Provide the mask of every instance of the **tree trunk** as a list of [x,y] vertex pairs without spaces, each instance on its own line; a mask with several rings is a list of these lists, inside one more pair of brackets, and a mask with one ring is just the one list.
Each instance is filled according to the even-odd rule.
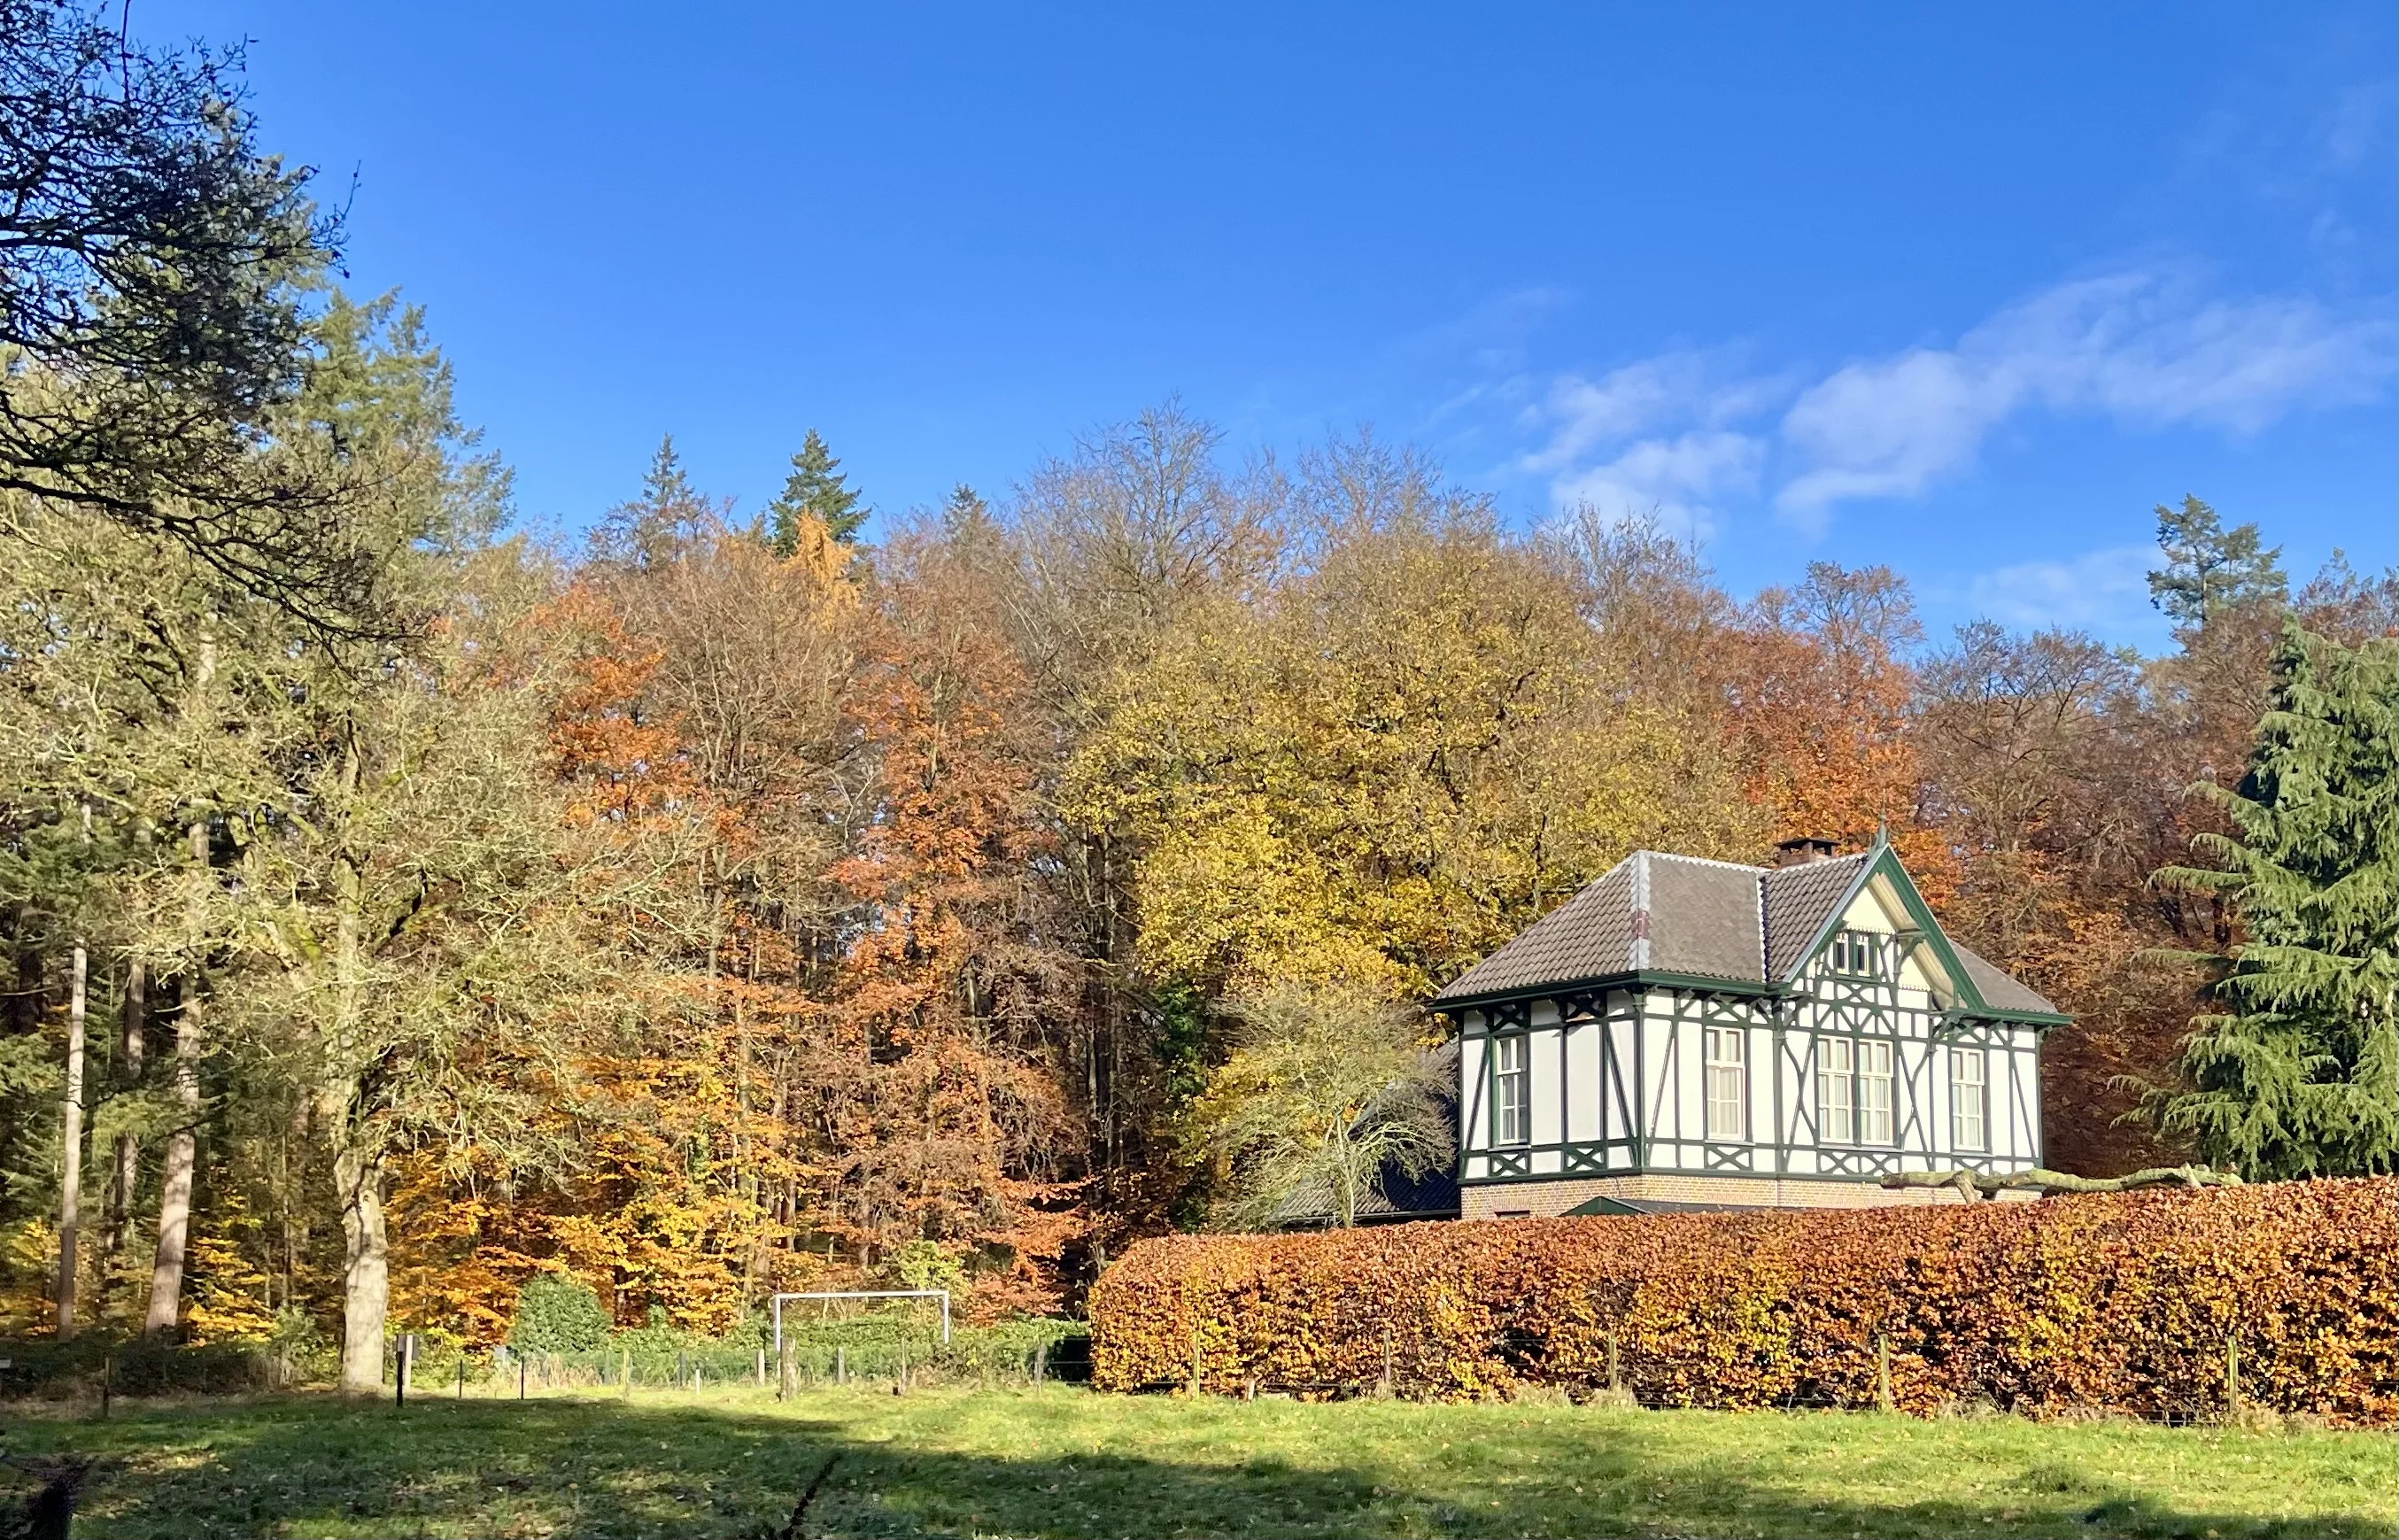
[[1887,1189],[1955,1187],[1965,1202],[1976,1201],[1978,1195],[1996,1196],[1999,1192],[2013,1190],[2050,1193],[2088,1194],[2121,1192],[2163,1185],[2190,1187],[2242,1184],[2238,1175],[2197,1166],[2145,1169],[2112,1178],[2094,1179],[2041,1169],[1987,1176],[1968,1170],[1892,1172],[1883,1175],[1880,1184]]
[[[181,1289],[187,1249],[200,1101],[198,1068],[203,1029],[203,967],[207,920],[205,885],[210,862],[209,827],[205,816],[190,820],[185,830],[188,857],[197,873],[185,922],[186,962],[179,991],[172,1085],[182,1121],[168,1140],[162,1179],[158,1236],[144,1331],[156,1334],[172,1332],[179,1319]],[[208,713],[217,654],[211,615],[200,625],[183,718],[197,726]]]
[[168,1139],[162,1177],[157,1243],[144,1331],[156,1334],[172,1333],[179,1320],[181,1290],[187,1249],[200,1101],[198,1061],[202,1038],[202,1006],[197,979],[187,976],[183,984],[176,1028],[172,1085],[182,1120]]
[[[345,1237],[343,1333],[340,1383],[344,1394],[378,1394],[388,1312],[388,1263],[381,1153],[371,1141],[357,1068],[366,1056],[362,1036],[364,882],[359,862],[346,845],[336,850],[333,866],[335,912],[332,1019],[318,1103],[320,1128],[333,1147],[333,1171]],[[346,737],[341,784],[346,815],[355,803],[361,768],[355,736]]]
[[83,1143],[88,949],[83,938],[75,939],[70,965],[68,1033],[62,1112],[61,1179],[59,1226],[60,1245],[56,1294],[58,1336],[62,1340],[73,1336],[75,1330]]
[[341,1197],[345,1247],[343,1334],[339,1387],[345,1395],[379,1395],[388,1306],[388,1262],[381,1163],[346,1146],[336,1152],[333,1164],[336,1185]]
[[[129,1226],[139,1173],[139,1144],[137,1136],[128,1131],[119,1133],[115,1141],[114,1168],[103,1217],[102,1251],[102,1290],[104,1306],[108,1277],[113,1274]],[[130,1090],[140,1084],[145,1047],[147,966],[137,960],[129,966],[122,1005],[121,1062],[117,1078],[121,1089]]]

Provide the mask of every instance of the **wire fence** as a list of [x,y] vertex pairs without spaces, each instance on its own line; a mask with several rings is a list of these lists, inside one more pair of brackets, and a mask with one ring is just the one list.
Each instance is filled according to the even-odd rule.
[[[673,1339],[658,1331],[628,1331],[613,1342],[577,1351],[471,1348],[433,1338],[395,1339],[386,1354],[381,1380],[394,1392],[401,1360],[408,1359],[408,1395],[495,1398],[598,1391],[767,1389],[784,1393],[847,1384],[984,1385],[1089,1380],[1088,1330],[1079,1322],[1037,1319],[956,1330],[949,1344],[940,1342],[938,1325],[880,1315],[845,1320],[787,1323],[782,1354],[762,1340]],[[94,1335],[61,1343],[41,1338],[0,1340],[0,1398],[105,1399],[117,1397],[251,1394],[331,1384],[339,1366],[323,1344],[288,1351],[266,1344],[169,1344],[141,1338],[112,1340]]]
[[[836,1320],[786,1321],[781,1349],[758,1338],[727,1341],[664,1340],[655,1331],[631,1331],[597,1346],[568,1351],[501,1347],[484,1355],[438,1344],[411,1358],[410,1382],[422,1395],[448,1387],[459,1395],[648,1389],[771,1388],[786,1395],[822,1385],[885,1382],[912,1385],[1088,1380],[1088,1329],[1077,1321],[1037,1319],[956,1330],[944,1343],[937,1325],[891,1312]],[[397,1351],[386,1367],[386,1383],[397,1371]]]

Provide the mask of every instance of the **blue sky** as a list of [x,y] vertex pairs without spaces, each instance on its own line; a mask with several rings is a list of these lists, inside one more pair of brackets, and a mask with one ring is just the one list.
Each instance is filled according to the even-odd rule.
[[2281,541],[2302,575],[2339,545],[2362,566],[2394,560],[2395,22],[2389,4],[1052,7],[143,4],[132,22],[146,36],[245,37],[267,142],[350,186],[350,285],[419,301],[457,367],[463,410],[515,467],[526,516],[577,526],[630,493],[661,432],[672,431],[699,482],[753,509],[773,493],[805,427],[819,427],[879,508],[935,501],[960,480],[999,495],[1040,458],[1172,393],[1227,429],[1229,452],[1279,451],[1361,424],[1422,446],[1525,523],[1582,496],[1677,520],[1739,591],[1794,577],[1809,559],[1891,563],[1913,580],[1936,629],[1981,612],[2154,647],[2163,634],[2140,585],[2154,504],[2194,492]]

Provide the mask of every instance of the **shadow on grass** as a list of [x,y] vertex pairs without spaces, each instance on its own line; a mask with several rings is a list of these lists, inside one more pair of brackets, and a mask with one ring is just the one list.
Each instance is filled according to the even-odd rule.
[[[2388,1532],[2183,1511],[2165,1502],[2089,1482],[2062,1465],[2032,1462],[2003,1503],[1941,1494],[1943,1471],[1925,1469],[1926,1500],[1900,1505],[1823,1503],[1771,1481],[1765,1459],[1749,1470],[1674,1460],[1674,1418],[1596,1427],[1560,1424],[1511,1435],[1514,1459],[1467,1459],[1395,1478],[1389,1459],[1369,1469],[1302,1466],[1182,1443],[1183,1460],[1039,1452],[1018,1457],[905,1447],[888,1426],[856,1425],[804,1401],[791,1413],[568,1401],[430,1403],[403,1412],[292,1398],[177,1413],[161,1408],[112,1423],[19,1422],[7,1432],[7,1449],[101,1456],[112,1473],[87,1492],[76,1536],[386,1535],[785,1536],[797,1498],[833,1463],[800,1530],[805,1535],[1277,1536],[1557,1535],[2013,1535],[2270,1536]],[[1043,1418],[1037,1398],[1024,1404],[1028,1425]]]

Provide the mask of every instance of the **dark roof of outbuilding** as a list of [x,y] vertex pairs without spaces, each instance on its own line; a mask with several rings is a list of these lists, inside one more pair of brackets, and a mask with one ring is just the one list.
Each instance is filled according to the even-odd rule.
[[[1440,1169],[1412,1180],[1390,1169],[1378,1173],[1376,1183],[1360,1196],[1354,1216],[1362,1223],[1455,1218],[1460,1213],[1459,1191],[1454,1167]],[[1292,1192],[1279,1204],[1266,1224],[1271,1229],[1304,1229],[1329,1226],[1335,1222],[1335,1207],[1330,1184],[1316,1181]]]
[[[1433,1169],[1412,1179],[1389,1163],[1376,1172],[1375,1181],[1358,1200],[1355,1214],[1361,1223],[1457,1217],[1460,1206],[1455,1157]],[[1294,1229],[1327,1226],[1334,1223],[1335,1204],[1330,1182],[1317,1180],[1298,1187],[1281,1200],[1266,1223],[1270,1229]],[[1430,1094],[1455,1126],[1457,1090],[1458,1047],[1455,1039],[1426,1051],[1425,1058]]]
[[[1647,851],[1636,852],[1450,983],[1431,1004],[1517,995],[1591,980],[1647,972],[1770,985],[1790,978],[1883,851],[1769,869]],[[1995,966],[1948,940],[1982,1002],[1994,1011],[2056,1016],[2058,1007]]]

